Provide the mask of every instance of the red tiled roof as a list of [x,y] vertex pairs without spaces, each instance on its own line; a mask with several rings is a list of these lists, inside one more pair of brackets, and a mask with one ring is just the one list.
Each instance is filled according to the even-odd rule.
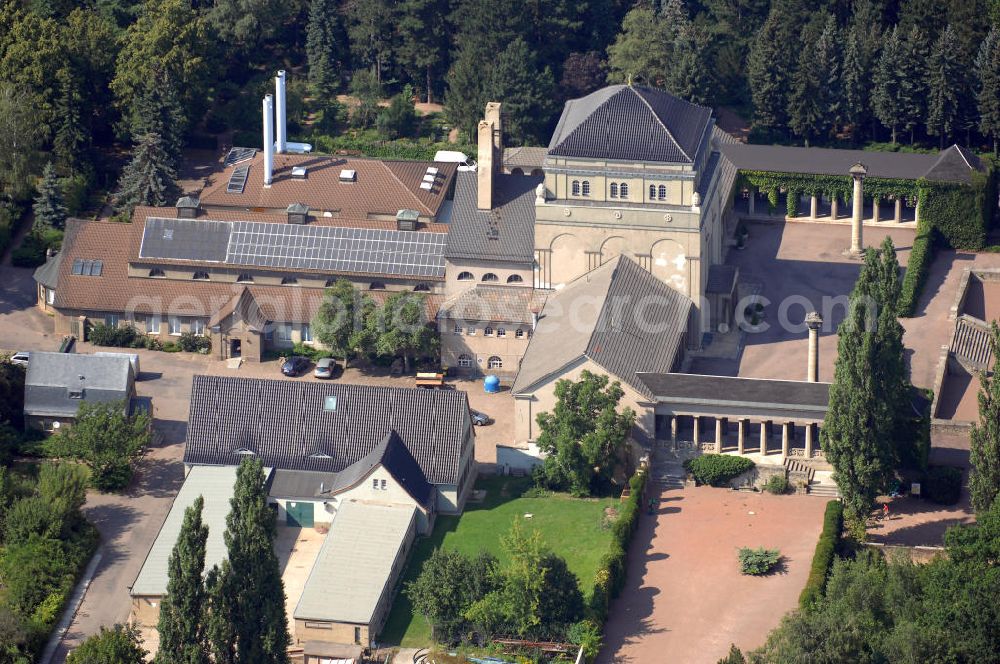
[[[274,212],[214,208],[209,211],[202,210],[197,218],[215,221],[240,221],[270,223],[288,223],[287,214],[283,212]],[[360,218],[334,217],[325,217],[321,214],[311,213],[308,218],[308,225],[339,227],[366,228],[384,230],[397,230],[397,223],[393,220],[380,220]],[[151,207],[142,206],[135,208],[132,217],[133,223],[144,222],[149,217],[170,218],[177,218],[177,209],[173,207]],[[415,230],[427,232],[444,233],[449,232],[449,224],[419,221]]]
[[[343,217],[364,219],[372,215],[395,215],[399,209],[417,209],[424,218],[436,215],[452,182],[456,169],[456,164],[406,161],[388,161],[334,156],[285,154],[275,155],[273,178],[270,188],[263,185],[263,153],[258,153],[252,160],[241,162],[238,166],[249,166],[249,175],[243,193],[228,193],[227,187],[234,165],[210,175],[200,196],[202,205],[213,208],[224,207],[271,210],[282,209],[293,203],[303,203],[315,211],[337,211]],[[420,189],[421,180],[430,165],[439,169],[437,183],[431,191]],[[342,170],[355,170],[356,182],[340,182],[339,177]],[[307,169],[306,179],[291,177],[291,168],[300,166]]]

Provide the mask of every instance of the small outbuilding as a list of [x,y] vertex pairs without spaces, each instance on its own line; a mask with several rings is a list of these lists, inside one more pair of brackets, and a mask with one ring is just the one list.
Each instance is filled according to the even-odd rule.
[[122,402],[126,413],[131,412],[135,395],[135,374],[127,355],[95,355],[48,352],[31,352],[25,383],[24,414],[25,426],[48,431],[54,431],[75,421],[81,403],[101,403]]

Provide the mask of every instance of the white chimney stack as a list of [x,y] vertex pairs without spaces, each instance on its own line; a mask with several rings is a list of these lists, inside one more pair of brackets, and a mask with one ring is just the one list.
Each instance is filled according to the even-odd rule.
[[275,79],[276,95],[276,131],[277,139],[276,152],[280,154],[285,153],[287,145],[286,124],[286,74],[285,70],[279,70]]
[[274,161],[274,116],[273,99],[271,95],[266,95],[263,100],[263,137],[264,159],[264,186],[270,186],[272,182],[273,167]]

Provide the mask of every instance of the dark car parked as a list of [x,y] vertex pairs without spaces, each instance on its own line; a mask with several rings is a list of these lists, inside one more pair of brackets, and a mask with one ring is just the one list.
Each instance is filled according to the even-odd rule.
[[470,412],[473,424],[476,426],[481,426],[488,425],[493,423],[493,419],[486,414],[476,410],[470,408]]
[[299,376],[308,370],[309,366],[309,361],[306,357],[298,356],[292,356],[285,360],[285,361],[281,366],[281,372],[286,376]]

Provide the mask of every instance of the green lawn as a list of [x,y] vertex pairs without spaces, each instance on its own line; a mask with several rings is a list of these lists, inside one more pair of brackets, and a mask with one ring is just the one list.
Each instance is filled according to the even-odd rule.
[[[404,583],[417,577],[424,562],[436,547],[442,546],[470,554],[485,549],[502,558],[499,539],[509,531],[514,517],[532,514],[527,524],[538,529],[549,548],[566,560],[570,570],[578,577],[585,597],[589,596],[600,559],[609,548],[612,538],[605,508],[619,506],[615,498],[579,499],[560,494],[537,498],[522,497],[522,493],[532,485],[530,478],[488,477],[477,480],[476,488],[488,492],[482,503],[469,503],[461,516],[438,516],[432,536],[418,539],[413,549],[408,566],[403,576]],[[396,598],[381,637],[383,643],[411,647],[429,646],[431,640],[430,629],[423,617],[414,615],[409,601],[401,591]]]

